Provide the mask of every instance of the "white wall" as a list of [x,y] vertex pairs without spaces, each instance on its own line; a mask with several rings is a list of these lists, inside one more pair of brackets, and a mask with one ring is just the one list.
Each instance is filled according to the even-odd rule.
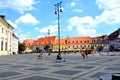
[[20,40],[13,35],[12,36],[12,52],[15,52],[13,53],[18,54],[18,42]]

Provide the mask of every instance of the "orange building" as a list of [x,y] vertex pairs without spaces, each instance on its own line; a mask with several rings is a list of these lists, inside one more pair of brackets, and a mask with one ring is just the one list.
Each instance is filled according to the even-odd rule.
[[23,41],[23,45],[25,46],[25,51],[23,52],[32,52],[33,48],[33,43],[36,42],[32,39],[27,39]]
[[[76,37],[66,38],[60,39],[60,51],[63,52],[78,52],[82,50],[83,49],[95,49],[99,46],[103,46],[106,50],[108,46],[108,37],[106,36],[95,37],[91,37],[87,36],[89,37]],[[37,50],[44,51],[45,53],[45,49],[44,49],[46,45],[47,47],[47,44],[50,48],[49,47],[50,51],[54,52],[58,52],[59,48],[58,43],[58,39],[56,39],[56,36],[49,36],[51,37],[38,38],[38,40],[34,41],[36,40],[27,39],[22,43],[26,46],[26,50],[25,51],[27,52],[32,51],[37,52]]]
[[33,42],[35,43],[32,43],[33,49],[32,51],[37,52],[37,50],[42,51],[44,51],[45,53],[44,47],[48,45],[50,48],[49,48],[51,51],[52,47],[52,46],[56,38],[56,36],[49,36],[49,37],[37,38],[39,39]]
[[[77,52],[81,50],[82,49],[87,49],[87,48],[91,49],[92,41],[93,43],[94,38],[88,37],[75,37],[71,38],[68,38],[60,39],[60,51],[63,52],[67,52],[65,51],[72,52]],[[57,52],[58,50],[58,40],[56,40],[53,45],[53,49],[52,50],[53,52]]]

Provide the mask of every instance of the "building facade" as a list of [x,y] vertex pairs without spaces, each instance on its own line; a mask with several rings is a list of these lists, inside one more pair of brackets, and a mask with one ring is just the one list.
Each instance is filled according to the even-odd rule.
[[18,51],[19,39],[13,32],[12,35],[12,53],[14,54],[18,54]]
[[23,41],[23,45],[25,46],[25,51],[23,52],[28,53],[33,51],[33,43],[36,42],[32,39],[27,39]]
[[0,55],[8,55],[12,54],[12,31],[13,27],[5,20],[5,16],[1,15],[0,18]]
[[[49,37],[37,38],[39,39],[35,41],[33,45],[34,47],[34,51],[37,52],[38,52],[37,49],[41,52],[49,52],[47,51],[51,52],[52,50],[53,44],[56,39],[56,36],[47,36]],[[48,50],[46,51],[44,48],[47,46],[49,46]]]
[[115,50],[119,50],[120,52],[120,27],[119,29],[115,31],[109,35],[109,50],[111,51]]
[[52,46],[56,38],[56,36],[51,36],[47,37],[39,38],[36,40],[28,39],[24,40],[23,44],[24,44],[26,48],[25,51],[26,52],[32,52],[30,51],[35,52],[46,52],[44,48],[46,47],[44,46],[49,46],[49,50],[51,51],[52,50]]
[[93,40],[92,45],[94,49],[97,49],[98,47],[102,47],[104,51],[108,50],[108,44],[109,40],[108,42],[109,37],[106,35],[102,35],[104,36],[94,37]]
[[[60,51],[63,52],[67,52],[65,51],[70,52],[78,52],[82,50],[83,49],[91,49],[91,45],[92,45],[93,38],[89,37],[74,37],[70,38],[60,39]],[[58,52],[58,48],[59,48],[58,44],[58,40],[57,39],[53,45],[53,50],[51,51],[55,52]]]

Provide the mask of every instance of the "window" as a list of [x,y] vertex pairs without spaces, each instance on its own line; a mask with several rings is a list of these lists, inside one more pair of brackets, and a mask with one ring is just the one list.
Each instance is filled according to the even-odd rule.
[[74,49],[74,46],[73,47]]
[[7,41],[5,44],[5,50],[7,50]]
[[67,49],[66,46],[65,49]]
[[78,45],[75,47],[78,48]]
[[70,48],[70,46],[67,47]]
[[2,27],[2,32],[3,34],[3,30],[4,30]]
[[78,43],[78,41],[75,42]]
[[3,51],[3,41],[1,41],[1,51]]
[[27,44],[30,46],[30,43]]
[[7,29],[6,31],[6,36],[7,34]]

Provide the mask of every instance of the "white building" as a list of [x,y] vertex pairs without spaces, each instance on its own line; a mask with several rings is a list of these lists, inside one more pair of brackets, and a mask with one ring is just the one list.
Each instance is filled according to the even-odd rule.
[[8,55],[12,54],[12,31],[13,27],[5,20],[5,16],[1,15],[0,16],[0,55]]
[[19,42],[19,38],[13,33],[12,34],[12,50],[13,54],[18,54],[18,47],[19,43],[17,42]]

